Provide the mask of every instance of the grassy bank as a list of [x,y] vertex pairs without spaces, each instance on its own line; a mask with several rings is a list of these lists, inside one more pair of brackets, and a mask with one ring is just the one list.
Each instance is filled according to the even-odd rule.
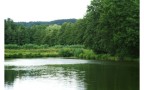
[[[77,58],[83,59],[98,60],[110,60],[117,61],[120,59],[116,56],[112,56],[109,54],[95,54],[92,50],[88,49],[85,49],[83,45],[70,45],[66,46],[58,45],[50,47],[47,45],[43,45],[39,46],[37,45],[33,45],[29,44],[31,45],[25,45],[21,46],[15,45],[6,45],[5,48],[5,58],[28,58],[45,57],[60,57]],[[133,61],[137,59],[134,59],[126,57],[126,58],[123,59],[127,61]]]

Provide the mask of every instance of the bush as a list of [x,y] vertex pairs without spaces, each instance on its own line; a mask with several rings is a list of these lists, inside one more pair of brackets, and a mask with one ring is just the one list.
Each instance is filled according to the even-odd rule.
[[49,48],[49,45],[45,44],[44,45],[40,45],[39,47],[40,49],[44,49]]
[[56,45],[51,48],[63,48],[65,46],[61,45]]
[[65,47],[70,48],[84,48],[84,45],[68,45]]
[[60,55],[57,53],[46,53],[48,54],[44,54],[41,56],[46,57],[58,57]]
[[72,50],[68,48],[63,48],[65,49],[60,49],[59,51],[59,55],[63,57],[69,57],[74,56],[73,51]]
[[91,50],[84,50],[84,55],[82,56],[86,59],[95,59],[95,53]]
[[7,44],[6,46],[5,44],[5,49],[19,49],[20,47],[16,44]]
[[38,49],[40,47],[38,45],[32,44],[26,44],[21,47],[24,49]]
[[73,52],[75,57],[79,57],[79,55],[83,53],[83,49],[77,48],[79,49],[74,49],[74,51]]

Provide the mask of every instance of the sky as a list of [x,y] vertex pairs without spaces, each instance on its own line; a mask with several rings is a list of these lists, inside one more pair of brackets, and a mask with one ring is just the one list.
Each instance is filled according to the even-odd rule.
[[60,19],[65,19],[74,18],[78,19],[83,18],[84,15],[86,14],[87,6],[90,4],[91,0],[4,0],[4,7],[2,8],[5,8],[4,13],[4,18],[10,18],[16,22],[21,21],[50,21]]

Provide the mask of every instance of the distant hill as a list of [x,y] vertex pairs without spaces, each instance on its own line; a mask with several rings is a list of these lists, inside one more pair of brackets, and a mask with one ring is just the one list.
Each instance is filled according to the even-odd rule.
[[77,19],[58,19],[60,20],[48,21],[39,21],[25,22],[16,22],[14,23],[19,24],[29,27],[35,25],[50,25],[55,24],[62,25],[64,22],[68,22],[75,23]]

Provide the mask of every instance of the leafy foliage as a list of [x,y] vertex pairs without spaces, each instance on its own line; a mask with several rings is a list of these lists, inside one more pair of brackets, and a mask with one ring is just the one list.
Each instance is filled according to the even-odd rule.
[[[71,56],[76,55],[77,57],[92,58],[107,57],[115,56],[117,59],[122,60],[126,57],[139,58],[139,0],[120,0],[122,1],[116,0],[92,0],[90,5],[88,7],[86,15],[82,19],[76,20],[76,22],[75,23],[71,22],[65,22],[68,20],[62,20],[64,21],[61,25],[59,24],[55,24],[49,25],[44,22],[45,23],[39,22],[35,22],[41,24],[34,24],[27,27],[14,22],[9,18],[5,20],[5,44],[15,44],[19,45],[23,45],[28,48],[36,48],[40,46],[36,46],[34,45],[38,45],[55,46],[55,48],[63,47],[62,45],[66,46],[69,45],[82,45],[88,49],[92,49],[92,51],[90,51],[76,50],[77,55],[76,53],[75,55],[71,49],[65,49],[60,52],[62,56]],[[15,45],[13,46],[9,45],[5,47],[8,48],[17,48],[17,46]],[[93,55],[98,53],[98,56]],[[67,53],[66,55],[64,54]]]
[[86,14],[85,18],[87,21],[87,28],[85,38],[85,45],[91,48],[97,53],[108,53],[112,55],[118,55],[121,59],[126,56],[135,57],[139,57],[139,1],[137,0],[126,0],[128,1],[123,0],[120,2],[117,0],[93,0],[88,8],[87,14]]

